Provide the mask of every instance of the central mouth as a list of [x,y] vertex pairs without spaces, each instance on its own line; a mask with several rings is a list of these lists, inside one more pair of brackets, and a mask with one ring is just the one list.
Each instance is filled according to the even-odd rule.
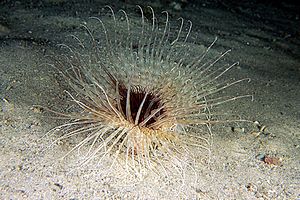
[[164,105],[161,100],[160,96],[152,92],[147,92],[145,88],[138,86],[131,85],[125,86],[125,84],[118,84],[117,86],[118,92],[117,90],[117,95],[119,95],[118,109],[124,116],[127,120],[141,127],[151,128],[154,129],[157,121],[164,117],[165,111]]

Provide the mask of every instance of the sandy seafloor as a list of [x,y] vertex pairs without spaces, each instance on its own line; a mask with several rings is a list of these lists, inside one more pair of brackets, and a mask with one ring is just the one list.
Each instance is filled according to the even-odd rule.
[[[124,180],[124,174],[116,169],[110,172],[105,171],[105,162],[95,170],[91,162],[79,169],[73,169],[71,164],[77,155],[71,155],[65,160],[59,163],[58,159],[67,153],[74,144],[66,142],[59,143],[53,147],[47,148],[55,136],[43,137],[50,129],[58,125],[59,121],[54,120],[38,109],[34,109],[34,105],[41,105],[61,111],[69,106],[64,88],[60,87],[58,72],[44,63],[52,63],[47,55],[57,48],[56,44],[64,43],[67,35],[77,31],[80,24],[91,16],[98,16],[103,6],[109,4],[115,9],[125,9],[128,14],[133,13],[137,16],[136,4],[149,5],[144,1],[69,1],[65,0],[9,1],[0,1],[0,88],[1,105],[0,134],[0,199],[217,199],[300,199],[300,23],[299,8],[292,3],[275,1],[271,4],[258,1],[235,3],[224,1],[188,1],[184,3],[169,1],[154,1],[150,4],[159,16],[161,11],[166,10],[170,13],[171,18],[176,19],[180,16],[193,22],[193,31],[200,39],[195,43],[208,45],[216,36],[219,38],[214,48],[233,49],[226,59],[240,62],[239,67],[231,71],[228,76],[239,78],[250,77],[252,82],[239,85],[228,91],[238,94],[253,94],[255,100],[245,99],[221,105],[215,109],[225,113],[233,111],[244,119],[260,122],[266,129],[259,134],[256,125],[249,123],[236,125],[233,131],[232,125],[217,125],[213,132],[213,142],[209,163],[202,163],[196,170],[198,177],[196,183],[190,183],[196,178],[192,175],[186,176],[184,181],[172,177],[160,178],[150,175],[143,179]],[[272,158],[275,162],[269,163],[267,158]]]

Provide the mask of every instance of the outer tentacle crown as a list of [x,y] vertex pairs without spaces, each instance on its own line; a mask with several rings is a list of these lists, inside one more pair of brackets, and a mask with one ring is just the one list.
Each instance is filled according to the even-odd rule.
[[97,21],[90,26],[83,26],[87,31],[90,39],[85,39],[73,36],[81,48],[62,45],[71,51],[66,55],[66,59],[56,59],[56,65],[60,70],[69,68],[62,73],[74,91],[70,94],[76,104],[81,108],[81,112],[74,115],[64,115],[72,121],[61,126],[66,132],[60,139],[64,139],[81,134],[86,134],[85,139],[75,146],[72,151],[87,144],[91,146],[84,160],[86,162],[96,157],[101,161],[107,154],[114,154],[116,159],[123,155],[128,165],[152,168],[158,163],[162,164],[166,160],[173,160],[174,165],[178,165],[182,155],[188,153],[187,146],[192,145],[202,148],[209,149],[209,138],[203,136],[199,131],[198,125],[210,125],[212,122],[209,110],[213,106],[245,96],[235,97],[219,97],[209,98],[222,90],[247,79],[230,82],[219,83],[217,79],[237,64],[225,65],[217,69],[212,68],[230,51],[225,52],[214,59],[206,59],[207,54],[216,40],[202,53],[191,58],[190,47],[188,41],[192,25],[189,20],[186,26],[183,19],[179,19],[180,24],[176,31],[170,26],[168,13],[164,12],[166,17],[163,23],[158,22],[151,7],[147,8],[153,13],[149,23],[141,10],[142,16],[140,21],[135,21],[127,16],[126,11],[119,11],[122,18],[118,19],[113,10],[109,7],[112,20],[105,22],[98,18],[91,18]]

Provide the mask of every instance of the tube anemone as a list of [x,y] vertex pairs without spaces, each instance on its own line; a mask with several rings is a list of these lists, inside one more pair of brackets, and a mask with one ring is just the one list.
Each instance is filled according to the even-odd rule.
[[[207,55],[216,40],[200,54],[195,55],[190,47],[189,38],[191,33],[192,23],[179,18],[180,25],[176,28],[170,25],[168,12],[162,12],[165,16],[164,21],[158,21],[152,9],[148,6],[151,16],[149,20],[144,16],[144,11],[139,6],[141,13],[141,20],[137,21],[133,18],[129,18],[125,10],[115,13],[109,6],[111,20],[106,21],[102,19],[93,17],[90,25],[82,25],[89,37],[71,35],[78,45],[60,45],[68,51],[60,57],[55,58],[55,67],[59,69],[62,75],[72,89],[68,93],[79,110],[75,113],[60,114],[70,121],[56,128],[63,129],[64,134],[57,140],[62,140],[79,135],[84,135],[84,139],[76,145],[69,153],[86,145],[89,147],[83,160],[82,164],[94,159],[100,160],[112,156],[112,165],[116,160],[124,162],[126,167],[138,171],[145,169],[156,170],[158,165],[167,170],[165,162],[171,162],[171,168],[181,169],[187,158],[192,157],[191,148],[210,150],[211,131],[210,126],[214,123],[220,122],[214,116],[210,109],[215,106],[244,97],[249,95],[229,97],[218,94],[225,89],[248,79],[243,79],[236,81],[219,81],[219,78],[239,63],[216,68],[214,67],[229,51],[219,55],[213,59],[206,59]],[[207,133],[203,132],[201,127],[207,127]]]

